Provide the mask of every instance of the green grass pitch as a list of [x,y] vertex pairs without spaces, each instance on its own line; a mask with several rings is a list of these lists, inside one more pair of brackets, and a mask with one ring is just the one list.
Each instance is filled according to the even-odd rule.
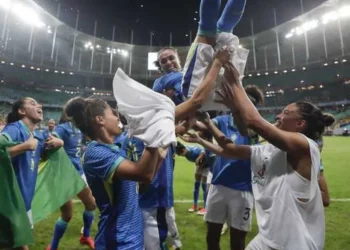
[[[349,182],[350,176],[350,137],[325,137],[325,144],[322,155],[325,169],[325,174],[328,184],[332,200],[330,207],[326,208],[326,239],[325,250],[350,250],[350,231],[348,227],[350,224],[350,186]],[[188,213],[187,210],[191,205],[191,203],[176,203],[175,207],[176,215],[176,219],[183,244],[183,250],[199,250],[206,249],[205,239],[206,235],[206,227],[202,216]],[[177,158],[176,161],[174,186],[176,200],[192,200],[193,183],[194,175],[194,166],[183,158]],[[83,206],[80,204],[75,204],[74,211],[74,215],[65,235],[61,241],[60,250],[69,250],[88,249],[79,245],[80,230],[82,225],[82,214]],[[58,212],[36,225],[34,230],[35,240],[35,245],[29,248],[33,250],[44,250],[50,242],[52,236],[54,224],[59,216]],[[248,234],[247,243],[255,236],[258,231],[255,218],[252,227],[252,231]],[[221,245],[223,250],[229,249],[229,244],[228,233],[221,238]],[[96,218],[93,227],[93,235],[96,231],[98,218],[98,213],[96,213]]]

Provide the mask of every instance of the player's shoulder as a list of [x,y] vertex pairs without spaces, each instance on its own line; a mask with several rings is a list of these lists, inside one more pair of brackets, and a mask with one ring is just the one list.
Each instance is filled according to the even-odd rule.
[[86,148],[85,153],[85,157],[90,158],[101,158],[108,157],[109,155],[118,153],[122,154],[124,151],[118,146],[114,144],[109,144],[99,143],[95,141],[91,141]]
[[58,124],[55,128],[55,130],[59,130],[67,132],[67,131],[71,130],[71,127],[70,127],[68,122],[66,122],[64,123]]
[[[16,137],[22,133],[23,133],[24,129],[23,125],[18,121],[16,122],[10,123],[6,124],[6,125],[1,132],[2,136],[3,135],[10,140],[15,140],[18,138],[13,138],[11,137]],[[8,138],[9,137],[11,138]]]
[[219,121],[228,121],[230,117],[229,115],[220,115],[215,117],[212,119]]
[[2,129],[4,130],[14,128],[22,128],[22,126],[20,122],[21,121],[17,121],[15,122],[14,122],[6,124],[4,128]]
[[220,127],[225,127],[229,126],[231,122],[230,120],[230,116],[226,115],[219,115],[221,116],[217,116],[211,120],[215,123],[213,124],[217,125],[220,129]]
[[165,76],[166,75],[161,75],[161,76],[157,78],[154,82],[152,89],[153,90],[157,92],[160,92],[162,89],[162,82]]

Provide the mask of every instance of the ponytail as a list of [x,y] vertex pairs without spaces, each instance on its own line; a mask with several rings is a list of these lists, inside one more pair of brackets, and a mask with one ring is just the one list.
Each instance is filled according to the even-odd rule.
[[18,112],[19,109],[23,108],[24,102],[26,99],[26,97],[20,99],[13,104],[12,109],[10,113],[8,113],[7,118],[6,120],[7,124],[19,121],[20,119],[21,121],[21,117]]

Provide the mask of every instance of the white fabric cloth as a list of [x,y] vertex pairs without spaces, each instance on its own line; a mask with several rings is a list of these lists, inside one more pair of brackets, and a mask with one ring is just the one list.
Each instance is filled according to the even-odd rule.
[[212,172],[209,171],[208,173],[207,180],[207,184],[209,184],[210,186],[212,179],[213,175]]
[[[161,241],[167,238],[171,244],[177,248],[181,248],[182,246],[176,222],[175,212],[173,207],[169,208],[155,208],[142,209],[144,224],[144,238],[145,250],[161,250],[160,245]],[[162,211],[158,210],[161,209]]]
[[[188,100],[203,81],[208,71],[208,66],[213,62],[216,51],[227,46],[233,52],[230,60],[239,72],[242,80],[246,64],[248,57],[249,51],[243,48],[239,48],[239,39],[231,33],[227,33],[223,32],[218,35],[215,48],[207,44],[193,43],[187,57],[184,69],[184,74],[182,82],[182,92]],[[223,67],[215,82],[214,89],[200,110],[206,111],[213,110],[224,111],[228,111],[228,109],[225,105],[214,102],[221,99],[216,95],[215,90],[220,90],[224,77],[223,78],[224,71]]]
[[258,233],[253,239],[245,249],[246,250],[277,250],[275,249],[274,249],[265,244],[266,243],[262,240],[260,235]]
[[[294,250],[298,249],[313,250],[319,250],[323,249],[325,237],[325,220],[321,194],[317,181],[319,169],[320,155],[317,145],[314,141],[307,139],[310,147],[310,154],[312,163],[311,168],[311,178],[309,187],[307,193],[303,184],[301,189],[294,186],[298,183],[291,184],[288,177],[291,173],[288,166],[287,157],[287,153],[269,144],[251,147],[252,188],[256,204],[255,204],[260,236],[263,242],[271,248],[276,249]],[[300,197],[309,199],[300,201]]]
[[118,110],[127,120],[129,130],[128,131],[129,136],[133,136],[141,140],[149,147],[166,147],[172,144],[176,143],[175,128],[175,106],[171,99],[150,89],[127,76],[121,69],[118,69],[113,80],[113,92],[118,106]]

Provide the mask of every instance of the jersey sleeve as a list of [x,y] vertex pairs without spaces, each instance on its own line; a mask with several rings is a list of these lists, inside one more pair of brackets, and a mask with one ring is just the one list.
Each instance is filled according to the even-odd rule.
[[156,79],[153,85],[152,90],[156,91],[154,92],[162,93],[163,89],[163,87],[161,83],[161,79],[163,78],[160,78]]
[[3,130],[2,129],[1,135],[5,136],[6,139],[11,142],[17,142],[21,139],[19,138],[20,132],[18,128],[15,124],[7,124]]
[[86,151],[83,161],[84,169],[87,173],[102,179],[107,182],[111,183],[114,174],[117,170],[119,166],[127,157],[124,151],[117,147],[115,148],[102,145],[94,145],[90,149]]
[[223,116],[218,116],[214,118],[213,117],[212,121],[216,127],[217,127],[220,131],[223,125],[221,124],[225,123],[224,118]]

